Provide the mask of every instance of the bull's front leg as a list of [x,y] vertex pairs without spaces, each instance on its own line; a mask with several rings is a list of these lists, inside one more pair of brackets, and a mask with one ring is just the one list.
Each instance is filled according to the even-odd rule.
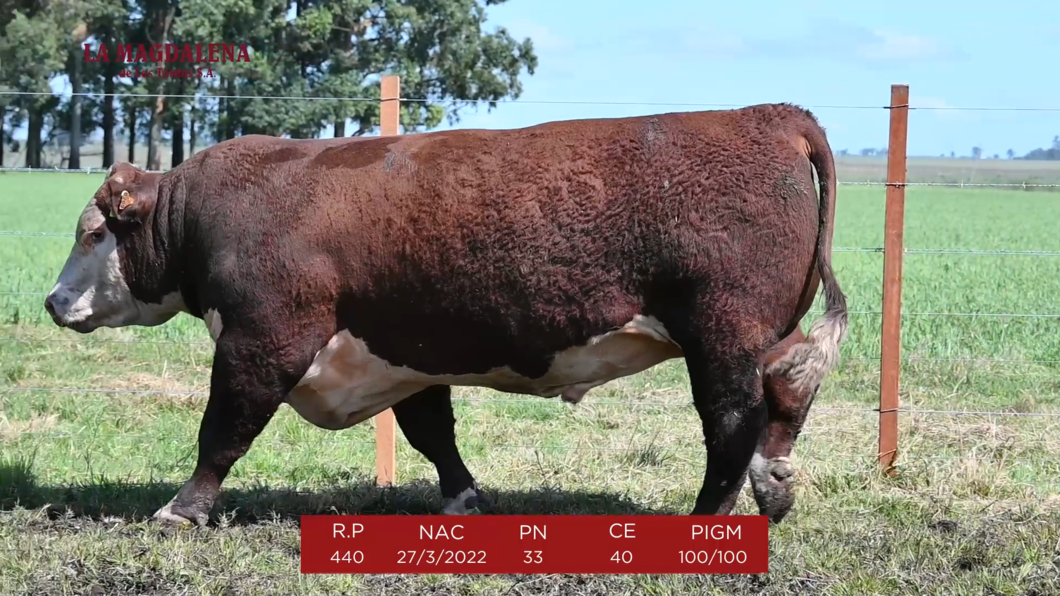
[[205,525],[224,480],[237,460],[245,454],[306,370],[319,345],[304,337],[284,337],[278,333],[267,336],[261,333],[249,334],[234,328],[225,328],[217,340],[211,378],[210,395],[201,423],[198,438],[198,458],[194,472],[171,501],[155,513],[154,519],[168,523]]

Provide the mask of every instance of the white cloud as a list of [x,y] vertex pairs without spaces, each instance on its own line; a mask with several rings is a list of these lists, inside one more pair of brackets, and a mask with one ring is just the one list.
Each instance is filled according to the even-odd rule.
[[[944,122],[959,122],[964,124],[981,123],[981,117],[979,113],[965,110],[951,109],[955,107],[942,98],[930,96],[918,97],[911,90],[910,105],[914,109],[911,113],[911,119],[916,119],[926,115]],[[910,128],[914,127],[916,123],[911,123]],[[914,108],[921,108],[920,112]]]
[[922,36],[905,34],[899,32],[874,30],[870,41],[858,44],[855,51],[858,56],[867,60],[880,61],[902,61],[937,57],[944,53],[940,45],[936,40]]
[[907,63],[912,61],[947,60],[961,57],[961,52],[934,38],[887,29],[872,29],[829,19],[809,21],[805,29],[792,35],[768,38],[748,37],[742,40],[739,54],[746,56],[770,59],[822,59],[846,62],[850,61],[868,65],[894,63]]

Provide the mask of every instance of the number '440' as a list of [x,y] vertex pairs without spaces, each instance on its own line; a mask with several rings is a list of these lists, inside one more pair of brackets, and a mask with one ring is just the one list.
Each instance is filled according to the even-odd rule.
[[362,551],[344,551],[346,552],[336,551],[330,559],[332,562],[339,563],[347,563],[360,564],[364,559]]

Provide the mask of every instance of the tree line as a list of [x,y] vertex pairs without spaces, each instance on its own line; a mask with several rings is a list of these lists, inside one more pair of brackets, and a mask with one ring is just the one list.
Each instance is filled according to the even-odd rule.
[[1039,148],[1032,151],[1025,156],[1024,159],[1047,160],[1060,160],[1060,135],[1054,137],[1050,148]]
[[[194,154],[195,146],[255,133],[311,139],[333,125],[335,137],[371,133],[379,123],[379,75],[392,73],[401,76],[401,96],[426,100],[401,103],[401,124],[407,131],[431,129],[445,121],[458,122],[460,111],[472,103],[486,102],[492,110],[500,100],[520,97],[522,72],[532,75],[538,63],[531,39],[516,40],[503,28],[485,29],[486,7],[506,0],[253,0],[0,0],[0,165],[5,148],[25,151],[25,167],[41,167],[42,148],[57,137],[69,138],[68,168],[80,168],[81,148],[87,136],[102,131],[102,161],[105,168],[119,158],[134,162],[137,143],[147,144],[147,168],[161,169],[161,146],[171,145],[171,168],[184,161],[185,144]],[[193,60],[209,52],[209,43],[248,48],[245,60],[154,62],[118,62],[118,48],[138,49],[141,44],[148,50],[192,47]],[[65,77],[73,94],[52,94],[52,82]],[[115,157],[116,135],[124,135],[128,154]],[[136,68],[171,71],[160,76],[136,76]],[[12,136],[24,126],[27,132],[24,148]],[[315,100],[311,98],[362,98],[366,101]],[[307,100],[266,99],[277,95]]]
[[[1008,160],[1060,160],[1060,136],[1054,136],[1051,148],[1037,148],[1020,157],[1016,155],[1014,149],[1008,149],[1005,154]],[[863,148],[858,152],[861,157],[888,156],[888,147],[881,148]],[[973,159],[980,159],[984,156],[981,147],[977,146],[972,148],[970,156]],[[842,149],[835,152],[837,157],[846,157],[850,155],[850,150]],[[951,151],[948,157],[956,159],[958,157],[955,151]],[[992,158],[996,160],[1000,159],[1000,155],[995,153]],[[946,154],[938,156],[945,158]]]

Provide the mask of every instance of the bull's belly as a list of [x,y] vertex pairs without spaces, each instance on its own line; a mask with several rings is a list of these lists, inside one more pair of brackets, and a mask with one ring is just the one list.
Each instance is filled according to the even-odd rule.
[[[572,347],[557,354],[546,374],[537,379],[526,378],[505,367],[482,374],[447,375],[429,375],[407,367],[393,365],[371,353],[365,343],[344,330],[332,337],[327,345],[319,351],[306,373],[285,400],[302,418],[319,427],[336,430],[350,427],[366,420],[419,391],[433,385],[476,386],[511,393],[548,397],[562,396],[565,401],[579,402],[590,389],[613,380],[638,373],[682,354],[661,323],[653,318],[638,315],[622,328],[590,339],[585,345]],[[204,319],[215,339],[222,326],[211,311]]]

